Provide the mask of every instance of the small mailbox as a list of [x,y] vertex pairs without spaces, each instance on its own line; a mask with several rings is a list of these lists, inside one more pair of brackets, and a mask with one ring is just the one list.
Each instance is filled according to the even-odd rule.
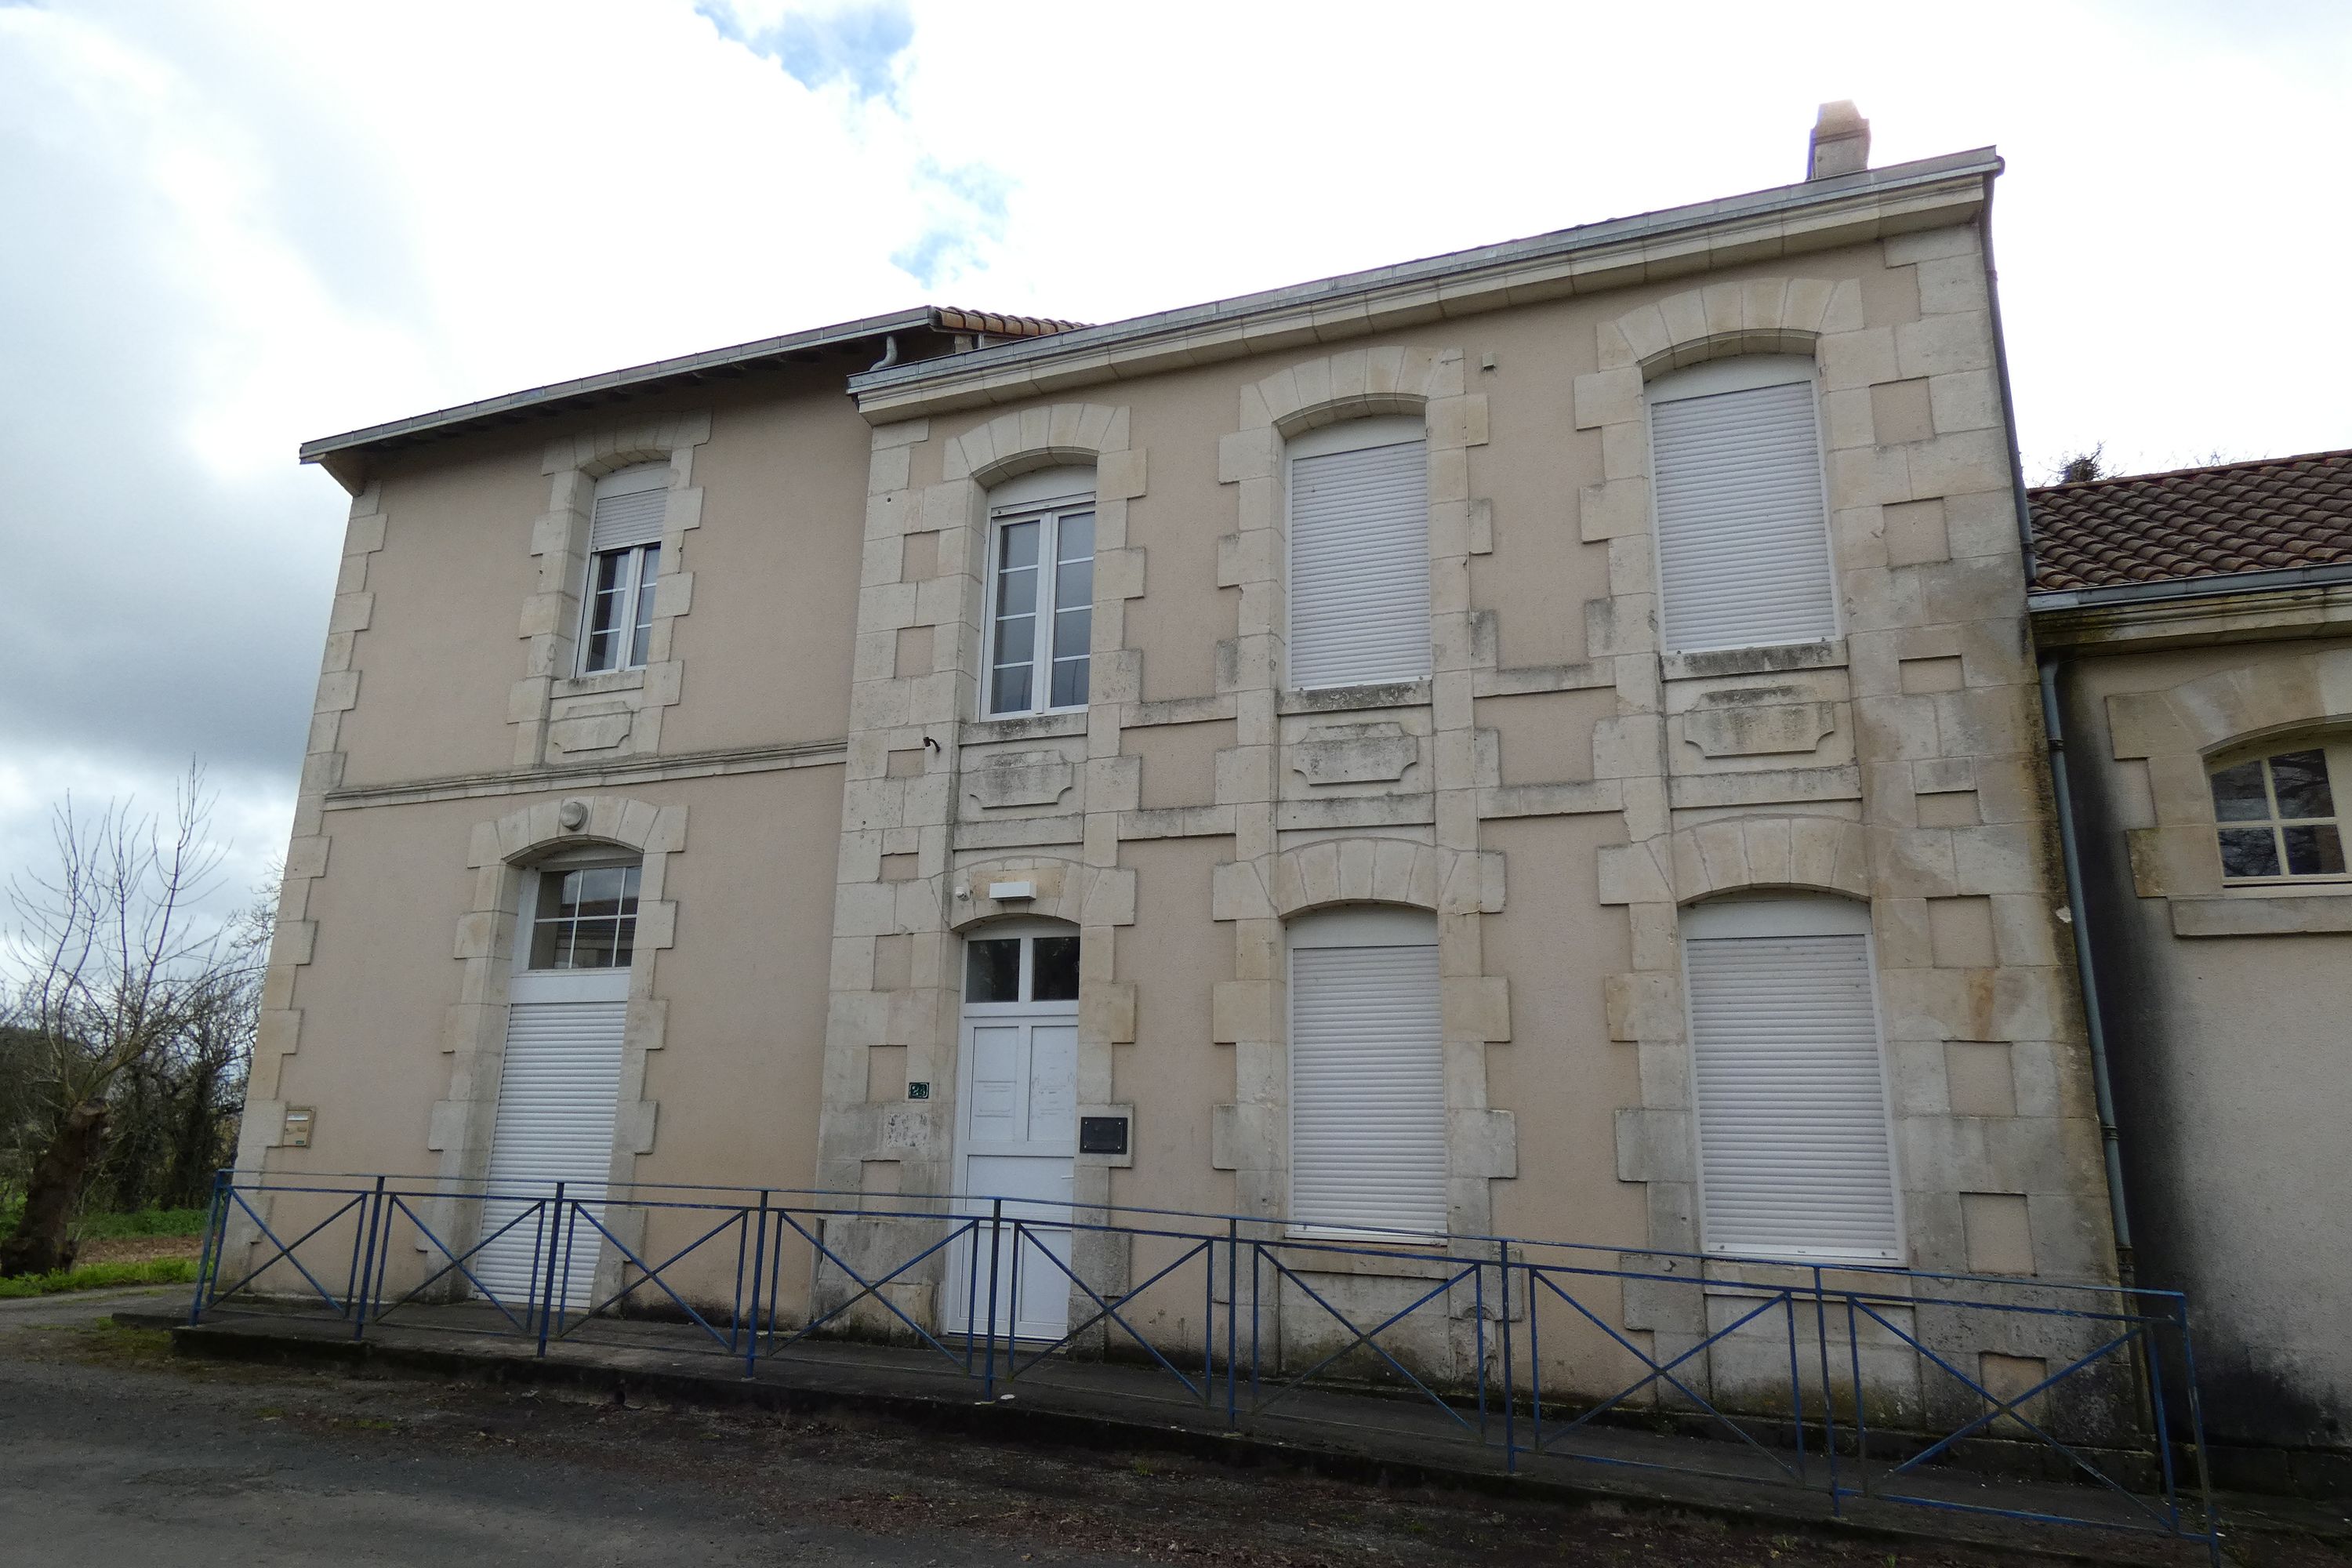
[[1129,1120],[1126,1115],[1082,1116],[1079,1130],[1079,1152],[1085,1153],[1123,1155],[1129,1152]]
[[310,1147],[315,1111],[310,1108],[288,1107],[284,1112],[281,1138],[281,1146],[295,1148]]

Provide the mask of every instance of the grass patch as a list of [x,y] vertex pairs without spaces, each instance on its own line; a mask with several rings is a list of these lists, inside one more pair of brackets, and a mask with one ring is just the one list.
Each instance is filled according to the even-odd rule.
[[169,1258],[131,1263],[98,1264],[41,1275],[0,1279],[0,1300],[33,1298],[53,1294],[137,1285],[186,1283],[194,1280],[197,1266],[196,1259]]

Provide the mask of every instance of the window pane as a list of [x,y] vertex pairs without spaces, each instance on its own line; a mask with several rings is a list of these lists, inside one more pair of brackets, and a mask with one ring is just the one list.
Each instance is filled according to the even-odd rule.
[[634,939],[635,921],[635,916],[625,916],[617,922],[615,939],[613,949],[611,961],[614,967],[627,967],[633,961]]
[[1091,559],[1061,564],[1056,569],[1055,601],[1057,609],[1090,607],[1093,595]]
[[566,873],[563,901],[568,912],[579,917],[616,916],[618,912],[619,871],[617,868],[600,868]]
[[1069,563],[1091,557],[1093,551],[1094,517],[1090,512],[1064,515],[1059,521],[1057,531],[1056,554],[1059,562]]
[[617,920],[592,919],[578,922],[570,963],[564,966],[578,969],[615,967],[614,952],[619,923]]
[[1027,664],[1033,660],[1035,618],[1033,615],[999,619],[994,656],[997,665]]
[[2252,761],[2215,772],[2210,780],[2218,818],[2224,820],[2261,820],[2270,816],[2263,778],[2262,762]]
[[1000,568],[1008,572],[1013,569],[1034,567],[1038,559],[1038,537],[1041,524],[1033,521],[1003,525],[1000,531]]
[[1034,613],[1036,606],[1037,574],[1034,568],[1005,570],[999,574],[997,613],[1001,616],[1025,616]]
[[1033,666],[1025,663],[1013,666],[1001,666],[992,672],[989,709],[992,714],[1026,710],[1032,703]]
[[1060,611],[1055,616],[1053,654],[1057,659],[1085,656],[1089,650],[1091,616],[1091,608],[1083,605],[1077,608]]
[[542,920],[533,924],[528,966],[531,970],[546,970],[563,966],[559,963],[569,930],[568,922]]
[[2324,751],[2314,749],[2273,756],[2269,761],[2281,819],[2302,819],[2335,816]]
[[1066,1001],[1077,999],[1079,984],[1079,937],[1071,936],[1034,938],[1033,972],[1033,1001]]
[[2294,875],[2340,875],[2347,869],[2337,827],[2330,824],[2304,826],[2290,826],[2284,828],[2288,872]]
[[1089,662],[1086,658],[1056,661],[1053,667],[1049,705],[1055,707],[1078,707],[1087,703]]
[[2273,829],[2267,827],[2255,828],[2223,828],[2219,832],[2225,876],[2235,878],[2276,876],[2281,873]]
[[965,1001],[974,1003],[1019,1001],[1020,940],[1016,938],[975,940],[967,942],[967,986]]
[[639,578],[635,599],[634,634],[629,661],[631,667],[641,667],[648,662],[655,586],[658,574],[659,546],[646,546],[640,553]]

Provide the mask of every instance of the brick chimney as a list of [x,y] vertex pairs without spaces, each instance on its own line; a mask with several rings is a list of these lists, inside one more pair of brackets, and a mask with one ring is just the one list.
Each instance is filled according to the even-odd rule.
[[1849,100],[1822,104],[1811,137],[1807,180],[1815,180],[1860,172],[1867,168],[1870,142],[1869,123]]

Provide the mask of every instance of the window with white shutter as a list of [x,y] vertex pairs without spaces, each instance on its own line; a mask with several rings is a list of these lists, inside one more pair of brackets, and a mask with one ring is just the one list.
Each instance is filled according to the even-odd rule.
[[1291,441],[1286,450],[1289,552],[1288,684],[1296,689],[1420,680],[1432,673],[1432,641],[1425,426],[1419,416],[1366,418],[1316,430]]
[[1725,900],[1684,910],[1681,922],[1692,1047],[1705,1247],[1710,1253],[1900,1264],[1903,1254],[1867,907],[1828,896]]
[[1838,635],[1838,598],[1829,542],[1812,360],[1802,356],[1748,355],[1712,362],[1654,380],[1648,391],[1664,647],[1672,651],[1696,651],[1818,640]]
[[647,464],[621,470],[598,480],[593,502],[588,574],[583,596],[581,672],[587,674],[641,668],[648,662],[654,588],[659,571],[661,536],[668,493],[669,468],[667,464]]
[[1318,1232],[1406,1232],[1437,1237],[1446,1231],[1446,1126],[1435,919],[1426,911],[1359,906],[1304,917],[1289,927],[1289,1050],[1291,1087],[1291,1223],[1297,1229]]

